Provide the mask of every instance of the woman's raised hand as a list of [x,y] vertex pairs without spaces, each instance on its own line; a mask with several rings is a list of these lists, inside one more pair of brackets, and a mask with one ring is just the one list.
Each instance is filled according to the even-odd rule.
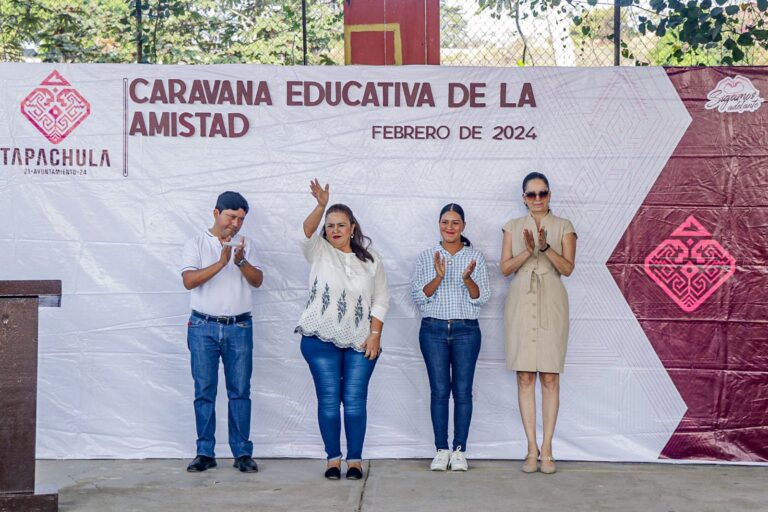
[[310,182],[310,187],[312,196],[317,200],[318,205],[324,208],[328,204],[329,198],[329,184],[326,184],[324,188],[322,187],[317,179],[315,179]]
[[533,233],[527,229],[523,229],[523,236],[526,248],[532,255],[535,247],[535,243]]

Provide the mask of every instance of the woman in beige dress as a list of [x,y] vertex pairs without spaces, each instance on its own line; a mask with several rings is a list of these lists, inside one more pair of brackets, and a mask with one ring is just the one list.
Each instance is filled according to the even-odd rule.
[[[528,445],[528,451],[522,469],[526,474],[538,471],[537,459],[541,458],[541,471],[548,474],[556,472],[556,468],[552,453],[552,442],[559,406],[559,374],[563,372],[569,325],[568,296],[559,276],[569,276],[574,270],[577,235],[570,221],[556,216],[549,209],[551,195],[548,179],[542,173],[532,172],[523,179],[523,199],[529,212],[526,216],[511,220],[504,225],[500,268],[505,276],[514,275],[509,287],[504,313],[507,368],[517,373],[519,407]],[[542,396],[543,439],[540,451],[536,439],[536,418],[535,387],[537,373],[541,382]]]

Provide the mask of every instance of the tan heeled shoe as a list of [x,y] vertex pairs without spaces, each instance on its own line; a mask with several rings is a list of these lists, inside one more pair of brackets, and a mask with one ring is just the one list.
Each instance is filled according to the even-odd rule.
[[541,456],[541,466],[540,471],[545,474],[552,474],[556,472],[556,467],[554,458],[551,456]]
[[539,455],[538,453],[529,453],[524,460],[524,463],[521,470],[525,473],[534,473],[538,471],[538,465],[537,463]]

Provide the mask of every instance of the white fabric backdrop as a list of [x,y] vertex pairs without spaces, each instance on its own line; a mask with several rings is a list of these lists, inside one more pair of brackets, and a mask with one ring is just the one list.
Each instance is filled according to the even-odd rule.
[[[686,408],[604,264],[691,120],[662,68],[530,69],[412,67],[343,67],[48,65],[1,64],[0,69],[0,148],[108,148],[112,167],[91,168],[85,176],[38,175],[0,156],[0,279],[62,279],[62,308],[41,310],[37,456],[44,458],[109,458],[188,457],[194,453],[193,389],[185,338],[189,299],[177,270],[180,248],[186,239],[212,223],[211,211],[217,194],[226,189],[241,191],[252,205],[242,233],[255,240],[266,283],[255,293],[252,439],[257,457],[322,457],[313,385],[292,330],[306,301],[308,269],[298,249],[302,220],[314,204],[307,187],[311,177],[332,183],[332,200],[350,204],[384,260],[393,296],[383,338],[384,352],[371,381],[365,457],[427,457],[433,454],[427,379],[417,340],[419,315],[409,299],[408,282],[418,252],[438,241],[437,215],[443,203],[457,201],[467,210],[467,235],[487,257],[492,277],[492,298],[481,314],[483,342],[474,389],[475,407],[469,442],[470,458],[521,458],[526,446],[518,415],[514,375],[505,370],[501,314],[507,282],[498,270],[502,224],[524,213],[519,184],[526,173],[535,169],[550,176],[555,212],[573,221],[579,236],[576,271],[565,281],[570,295],[572,324],[554,453],[561,459],[656,461]],[[129,113],[154,111],[240,112],[250,119],[250,130],[243,138],[128,137],[128,177],[123,176],[124,81],[136,79],[266,80],[274,102],[272,106],[128,104]],[[436,107],[286,106],[286,84],[290,80],[431,83]],[[19,103],[55,69],[90,103],[90,115],[62,142],[54,146],[21,114]],[[444,124],[453,130],[449,141],[372,140],[371,125]],[[448,82],[486,82],[485,108],[448,108]],[[532,83],[537,107],[499,108],[498,85],[507,82],[514,102],[522,82]],[[536,140],[492,141],[494,125],[535,126]],[[227,456],[226,398],[222,378],[218,404],[217,455]],[[459,125],[483,125],[483,140],[458,140]]]

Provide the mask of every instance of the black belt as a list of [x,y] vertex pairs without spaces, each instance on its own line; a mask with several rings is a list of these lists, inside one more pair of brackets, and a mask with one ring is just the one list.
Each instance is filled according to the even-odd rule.
[[204,314],[194,310],[192,310],[192,316],[211,322],[215,322],[226,325],[233,324],[245,321],[251,319],[251,312],[244,313],[236,316],[213,316]]

